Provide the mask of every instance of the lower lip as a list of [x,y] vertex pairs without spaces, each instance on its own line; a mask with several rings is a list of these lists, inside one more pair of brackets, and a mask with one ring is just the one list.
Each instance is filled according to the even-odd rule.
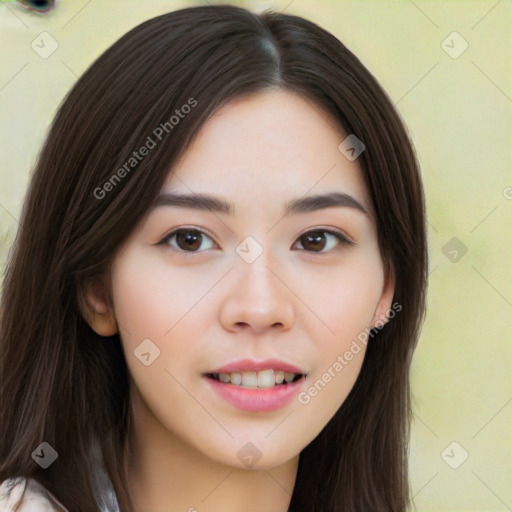
[[263,388],[246,388],[228,383],[224,383],[209,377],[204,377],[215,392],[231,405],[241,410],[253,412],[267,412],[277,410],[285,406],[292,401],[295,395],[299,392],[305,381],[304,377],[295,382],[282,385],[277,385],[273,388],[261,389]]

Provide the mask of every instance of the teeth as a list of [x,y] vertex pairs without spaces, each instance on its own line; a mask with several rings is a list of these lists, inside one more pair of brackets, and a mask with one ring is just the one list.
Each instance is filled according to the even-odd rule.
[[231,383],[237,385],[241,385],[242,381],[242,375],[239,373],[232,373],[231,376]]
[[258,385],[258,376],[256,372],[243,372],[242,375],[242,386],[247,387],[257,387]]
[[269,369],[258,372],[252,371],[243,372],[221,373],[217,375],[219,381],[249,388],[272,388],[276,385],[292,382],[297,374]]
[[291,383],[295,376],[295,374],[286,372],[285,372],[284,374],[284,378],[287,383]]
[[258,372],[257,379],[257,383],[258,387],[263,388],[273,388],[275,385],[275,380],[274,371],[270,369],[271,370],[266,370]]

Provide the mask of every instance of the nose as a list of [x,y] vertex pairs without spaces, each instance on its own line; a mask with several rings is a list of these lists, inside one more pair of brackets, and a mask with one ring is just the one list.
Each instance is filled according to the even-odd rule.
[[228,294],[222,304],[220,315],[220,320],[226,330],[233,331],[249,329],[258,334],[270,329],[273,333],[275,329],[286,330],[291,328],[295,321],[296,314],[293,302],[293,293],[285,283],[284,277],[268,266],[268,262],[262,254],[256,261],[249,264],[242,260],[237,262],[237,267],[232,274]]

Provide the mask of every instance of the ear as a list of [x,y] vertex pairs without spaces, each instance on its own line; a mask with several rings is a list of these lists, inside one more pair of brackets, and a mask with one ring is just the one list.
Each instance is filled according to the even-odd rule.
[[85,303],[82,302],[81,309],[84,318],[90,327],[98,334],[105,337],[112,336],[118,332],[118,328],[110,298],[107,288],[102,278],[96,278],[86,283],[84,291],[85,298]]
[[383,327],[388,322],[395,289],[395,275],[391,265],[386,271],[382,292],[376,307],[373,319],[372,320],[371,327],[379,329]]

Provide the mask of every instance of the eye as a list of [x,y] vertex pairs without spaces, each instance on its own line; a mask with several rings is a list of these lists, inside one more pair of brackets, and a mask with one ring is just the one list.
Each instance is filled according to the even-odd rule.
[[[323,229],[318,229],[307,232],[298,239],[307,252],[320,253],[330,252],[336,244],[336,241],[340,243],[344,246],[353,246],[356,244],[343,234],[343,233],[335,231]],[[331,237],[331,243],[326,243],[322,240],[327,237]],[[329,248],[325,251],[321,250],[327,246]]]
[[[193,228],[182,228],[172,231],[163,238],[157,245],[170,245],[173,250],[187,253],[202,252],[197,250],[201,245],[203,237],[211,239],[207,234],[200,230]],[[174,247],[171,241],[175,240],[178,247]]]

